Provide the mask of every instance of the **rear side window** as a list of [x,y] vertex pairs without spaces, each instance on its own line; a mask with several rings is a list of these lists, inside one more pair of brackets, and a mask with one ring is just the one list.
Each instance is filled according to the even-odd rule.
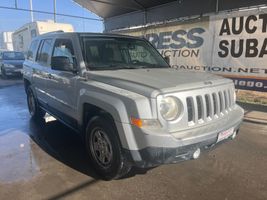
[[31,44],[29,49],[27,53],[27,59],[33,61],[35,60],[36,52],[38,45],[38,40],[34,40]]
[[47,40],[42,40],[42,43],[40,48],[39,49],[37,57],[37,62],[40,64],[48,66],[48,62],[50,58],[50,54],[52,47],[52,39],[45,39]]

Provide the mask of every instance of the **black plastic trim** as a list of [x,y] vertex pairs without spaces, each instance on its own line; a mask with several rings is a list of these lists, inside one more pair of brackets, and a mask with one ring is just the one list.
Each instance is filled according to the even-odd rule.
[[[230,138],[229,138],[218,143],[217,142],[217,137],[212,139],[198,143],[190,145],[175,148],[153,147],[148,147],[144,149],[140,150],[128,150],[124,149],[125,154],[129,161],[130,162],[132,162],[132,165],[137,167],[144,168],[148,168],[158,166],[164,164],[172,164],[184,161],[193,159],[193,155],[194,153],[198,148],[201,149],[201,152],[213,149],[215,147],[219,146],[219,145],[228,141],[232,139]],[[238,135],[240,125],[235,128],[235,130]],[[142,158],[139,160],[135,160],[132,158],[136,158],[137,157]]]

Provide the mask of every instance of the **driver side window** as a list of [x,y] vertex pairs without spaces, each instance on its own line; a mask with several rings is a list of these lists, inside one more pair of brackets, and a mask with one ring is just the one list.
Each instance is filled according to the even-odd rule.
[[72,43],[72,41],[68,39],[57,39],[55,42],[55,44],[53,52],[53,57],[67,57],[72,65],[74,62],[74,51]]

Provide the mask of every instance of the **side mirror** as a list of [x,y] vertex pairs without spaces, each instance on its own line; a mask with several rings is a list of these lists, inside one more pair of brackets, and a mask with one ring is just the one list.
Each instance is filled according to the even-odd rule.
[[170,63],[170,57],[169,56],[165,56],[164,59],[169,65]]
[[73,63],[71,63],[68,57],[62,56],[56,56],[51,58],[51,69],[55,70],[64,71],[72,71],[73,73],[74,69]]

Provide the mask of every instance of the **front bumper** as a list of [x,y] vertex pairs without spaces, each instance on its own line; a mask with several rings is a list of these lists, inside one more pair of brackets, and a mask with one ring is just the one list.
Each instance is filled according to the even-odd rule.
[[22,75],[22,69],[18,68],[5,68],[5,71],[6,75],[10,76],[14,76],[14,75],[18,76]]
[[133,130],[134,135],[128,144],[133,146],[137,149],[125,148],[124,149],[127,157],[129,161],[131,161],[133,165],[144,168],[156,166],[163,164],[174,163],[181,161],[193,159],[193,154],[198,148],[204,150],[221,143],[227,141],[228,139],[224,140],[221,142],[217,143],[218,135],[222,132],[231,128],[233,128],[237,134],[243,119],[244,113],[243,109],[238,106],[236,106],[235,110],[234,110],[218,122],[213,123],[196,128],[184,131],[180,131],[176,133],[154,134],[150,132],[146,132],[133,126],[131,128],[132,132]]
[[[172,164],[177,163],[183,161],[195,159],[193,155],[199,148],[201,152],[209,150],[215,147],[232,139],[230,136],[229,138],[228,138],[217,143],[217,138],[210,139],[205,141],[194,144],[179,147],[175,148],[153,147],[148,147],[144,149],[140,150],[125,150],[125,154],[128,159],[134,166],[142,168],[146,168],[158,166],[164,164]],[[237,135],[238,134],[240,125],[239,125],[235,127],[234,131]],[[132,160],[137,157],[142,158],[138,160]]]

